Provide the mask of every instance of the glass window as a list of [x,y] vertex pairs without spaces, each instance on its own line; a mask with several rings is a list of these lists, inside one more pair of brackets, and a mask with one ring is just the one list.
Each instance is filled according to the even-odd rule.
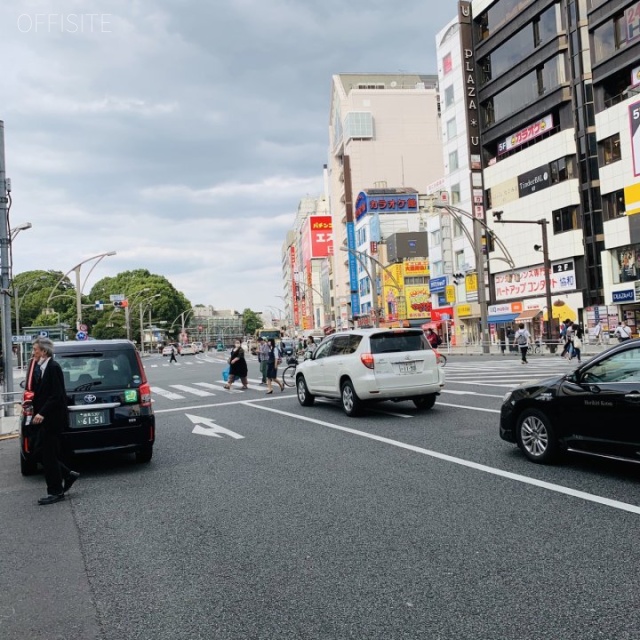
[[610,21],[593,30],[593,54],[594,62],[598,62],[611,56],[615,51],[615,40],[614,23]]
[[463,270],[466,263],[464,251],[459,251],[455,253],[455,267],[456,271],[461,271]]
[[611,220],[621,216],[624,216],[626,211],[625,207],[624,190],[619,190],[606,194],[602,194],[602,204],[603,216],[605,220]]
[[441,233],[439,229],[431,233],[431,242],[432,246],[437,247],[435,246],[440,246],[441,242]]
[[444,263],[441,261],[436,261],[432,263],[432,272],[431,276],[434,277],[442,276],[444,272]]
[[326,357],[330,354],[332,347],[332,343],[335,338],[333,338],[321,343],[315,351],[313,357],[314,360]]
[[450,153],[449,154],[449,170],[450,172],[455,170],[458,169],[458,151],[456,150]]
[[559,29],[559,5],[556,4],[550,7],[541,14],[536,24],[537,30],[536,28],[538,39],[535,43],[536,47],[549,41],[553,38],[558,35]]
[[454,89],[453,85],[449,85],[451,86],[445,88],[445,95],[444,93],[445,101],[445,108],[447,108],[453,105],[454,103]]
[[600,141],[599,146],[599,156],[600,166],[605,166],[621,159],[620,144],[620,138],[619,133]]
[[553,211],[552,215],[553,219],[553,230],[554,234],[558,234],[578,228],[577,219],[578,221],[578,216],[577,207],[573,206]]
[[430,349],[427,340],[422,331],[409,330],[405,331],[397,331],[373,334],[370,338],[371,353],[374,354],[426,350]]
[[457,134],[456,121],[455,117],[453,118],[447,122],[447,138],[450,140],[454,138]]
[[[461,198],[460,189],[460,184],[458,183],[451,186],[451,204],[455,204],[459,203]],[[456,225],[460,225],[454,220],[454,235],[456,235],[455,230],[456,230]],[[459,235],[463,232],[461,232],[457,235]]]

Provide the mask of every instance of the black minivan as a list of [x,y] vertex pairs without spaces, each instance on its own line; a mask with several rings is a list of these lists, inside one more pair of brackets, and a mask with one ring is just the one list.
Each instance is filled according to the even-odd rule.
[[[93,340],[87,341],[54,342],[54,357],[63,370],[70,422],[63,428],[62,439],[63,455],[116,451],[133,452],[138,462],[149,462],[152,457],[155,438],[155,418],[152,406],[151,391],[140,356],[133,343],[127,340]],[[37,472],[37,456],[31,447],[36,427],[32,422],[33,377],[35,361],[31,360],[24,385],[23,406],[20,427],[20,459],[22,475],[29,475]]]

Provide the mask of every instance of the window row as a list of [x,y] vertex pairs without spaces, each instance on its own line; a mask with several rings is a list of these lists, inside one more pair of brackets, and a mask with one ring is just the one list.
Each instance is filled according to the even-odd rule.
[[559,33],[561,26],[560,5],[556,4],[548,8],[540,16],[530,23],[499,47],[493,51],[479,62],[479,81],[481,87],[494,77],[498,77],[518,64],[532,53],[535,49],[548,42]]
[[484,124],[490,126],[505,119],[525,107],[533,103],[540,97],[562,85],[566,82],[566,66],[564,53],[549,60],[542,66],[522,77],[507,88],[493,97],[482,105]]
[[570,206],[552,212],[553,228],[554,234],[557,234],[572,230],[579,229],[579,214],[577,206]]
[[618,51],[637,41],[640,36],[640,2],[636,2],[609,21],[594,30],[592,36],[592,57],[595,63],[608,59]]
[[598,154],[599,166],[605,166],[615,162],[621,160],[620,139],[619,133],[602,140],[598,144]]

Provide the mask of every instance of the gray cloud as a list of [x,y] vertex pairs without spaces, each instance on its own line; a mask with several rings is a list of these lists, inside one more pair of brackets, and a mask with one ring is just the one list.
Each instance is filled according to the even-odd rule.
[[434,36],[456,13],[455,3],[446,9],[421,0],[406,0],[399,5],[385,1],[221,0],[210,2],[159,0],[153,3],[127,0],[110,1],[37,0],[0,7],[0,56],[14,62],[4,68],[1,119],[5,121],[7,175],[13,179],[12,226],[28,219],[35,226],[15,239],[14,272],[37,268],[66,270],[91,255],[116,249],[118,254],[101,262],[92,275],[93,280],[128,269],[145,268],[164,275],[194,303],[262,310],[281,292],[280,249],[301,197],[321,194],[323,165],[326,161],[331,74],[342,72],[371,71],[436,73]]

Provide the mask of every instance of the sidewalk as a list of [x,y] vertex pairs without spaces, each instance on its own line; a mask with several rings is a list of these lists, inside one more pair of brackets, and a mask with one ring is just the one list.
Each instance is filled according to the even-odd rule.
[[26,372],[16,367],[13,368],[14,391],[13,398],[18,401],[14,405],[13,411],[14,415],[12,416],[0,416],[0,438],[6,437],[10,435],[17,435],[19,428],[20,404],[22,396],[22,390],[19,385],[20,381],[24,379]]
[[[452,356],[462,356],[507,357],[511,356],[515,357],[519,357],[519,351],[511,351],[507,348],[504,355],[497,344],[491,344],[490,349],[488,354],[483,353],[482,347],[478,344],[459,346],[448,346],[443,344],[438,347],[438,351],[447,357]],[[588,359],[602,352],[617,343],[611,342],[608,345],[584,344],[581,353],[582,360]],[[562,345],[558,344],[555,353],[551,354],[547,348],[540,354],[536,354],[529,351],[528,357],[539,357],[550,358],[559,357],[562,350]]]

